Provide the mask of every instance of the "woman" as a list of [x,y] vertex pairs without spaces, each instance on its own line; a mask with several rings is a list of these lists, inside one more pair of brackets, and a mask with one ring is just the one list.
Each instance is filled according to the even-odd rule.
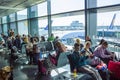
[[59,56],[61,53],[66,51],[66,48],[64,44],[59,41],[57,42],[56,42],[55,46],[56,54],[56,58],[58,61]]
[[96,50],[95,48],[94,55],[100,58],[101,58],[107,65],[110,60],[114,60],[115,58],[115,54],[114,54],[111,52],[107,50],[108,44],[105,40]]

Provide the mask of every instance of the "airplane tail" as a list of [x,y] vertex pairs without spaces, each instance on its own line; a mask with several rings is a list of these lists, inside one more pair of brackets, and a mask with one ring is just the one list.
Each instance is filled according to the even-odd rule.
[[[44,29],[44,30],[48,30],[48,24]],[[53,22],[51,19],[51,24],[52,26],[52,22]]]
[[109,27],[107,28],[109,29],[113,29],[116,16],[116,12],[113,17],[112,21]]

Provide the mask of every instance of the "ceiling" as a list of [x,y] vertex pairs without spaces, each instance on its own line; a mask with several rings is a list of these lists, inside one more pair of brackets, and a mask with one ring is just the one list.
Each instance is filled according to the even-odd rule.
[[37,4],[41,3],[47,0],[0,0],[0,17],[5,16],[10,14],[24,9],[34,5]]

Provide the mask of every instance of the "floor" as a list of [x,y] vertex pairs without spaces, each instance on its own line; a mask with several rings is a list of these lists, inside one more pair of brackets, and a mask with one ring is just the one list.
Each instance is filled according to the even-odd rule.
[[[23,62],[21,59],[21,63],[18,59],[16,62],[12,63],[13,69],[13,80],[51,80],[51,76],[49,75],[37,75],[38,70],[37,67],[38,69],[37,65],[30,65],[26,63],[25,62],[29,62],[27,60],[25,61],[25,59],[23,59]],[[10,61],[9,59],[10,55],[9,53],[5,54],[6,52],[3,51],[5,50],[1,51],[0,52],[0,68],[4,67],[5,66],[9,66],[10,64],[9,60]]]

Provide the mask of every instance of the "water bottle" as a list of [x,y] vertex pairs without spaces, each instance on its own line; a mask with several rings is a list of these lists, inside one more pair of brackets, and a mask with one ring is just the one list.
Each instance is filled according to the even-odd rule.
[[73,77],[76,78],[77,76],[77,69],[75,68],[73,72]]

